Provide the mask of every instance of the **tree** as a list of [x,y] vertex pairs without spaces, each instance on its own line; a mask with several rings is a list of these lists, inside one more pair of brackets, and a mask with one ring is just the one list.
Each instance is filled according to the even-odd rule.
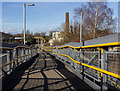
[[[73,11],[75,11],[75,13],[77,13],[76,17],[77,19],[80,15],[80,12],[84,13],[83,14],[83,31],[84,29],[83,33],[84,33],[84,31],[87,38],[89,34],[89,38],[94,38],[99,37],[103,35],[111,34],[116,28],[115,23],[116,20],[113,17],[113,10],[107,6],[107,2],[88,2],[88,3],[81,6],[81,8],[77,8]],[[100,33],[102,34],[99,34]]]
[[29,30],[27,30],[26,33],[26,39],[27,43],[25,44],[30,45],[35,43],[34,37],[32,31],[31,34]]
[[39,33],[37,32],[33,35],[36,36],[40,36],[45,37],[46,33],[47,32],[43,32]]

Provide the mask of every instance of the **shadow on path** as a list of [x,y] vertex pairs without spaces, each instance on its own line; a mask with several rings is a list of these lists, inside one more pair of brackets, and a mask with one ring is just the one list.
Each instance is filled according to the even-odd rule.
[[[81,91],[79,90],[83,90],[87,91],[85,90],[90,91],[95,91],[93,89],[84,82],[77,76],[70,71],[65,67],[64,63],[61,62],[52,55],[48,53],[47,54],[51,55],[52,59],[58,64],[57,69],[59,72],[67,78],[67,80],[69,80],[72,85],[75,89],[76,90]],[[59,89],[59,90],[63,90],[66,88],[61,88],[63,89]]]
[[[8,81],[6,86],[4,85],[3,90],[10,91],[14,89],[15,90],[16,85],[20,85],[19,88],[21,91],[24,90],[36,91],[45,90],[43,91],[52,90],[68,90],[73,91],[71,90],[79,91],[86,90],[93,91],[93,89],[91,88],[86,84],[79,78],[77,76],[67,69],[66,68],[64,64],[58,60],[53,56],[48,53],[44,52],[42,52],[39,56],[35,57],[29,61],[25,63],[19,67],[10,75],[6,78],[3,80],[6,81],[7,79],[11,79],[12,80]],[[21,80],[25,80],[23,84],[22,86],[20,82]],[[26,78],[22,78],[23,74],[27,76]],[[25,74],[25,70],[28,70],[27,74],[26,72]],[[37,57],[38,57],[37,61],[35,61]],[[32,75],[32,78],[29,76]],[[18,76],[15,75],[18,74]],[[8,87],[5,87],[7,86],[8,84]],[[41,60],[38,60],[39,59]]]
[[35,61],[38,56],[38,53],[37,55],[31,58],[31,59],[20,65],[15,69],[14,69],[12,73],[2,78],[2,91],[12,91],[15,86],[21,81],[22,77],[25,72],[25,70],[27,70]]

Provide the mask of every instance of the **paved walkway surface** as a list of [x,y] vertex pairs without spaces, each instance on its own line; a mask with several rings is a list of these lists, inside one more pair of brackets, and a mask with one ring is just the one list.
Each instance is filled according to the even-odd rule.
[[29,61],[29,64],[26,64],[22,67],[17,69],[17,71],[12,75],[12,79],[5,88],[2,89],[7,91],[11,90],[16,91],[28,90],[33,91],[39,90],[37,91],[44,90],[62,90],[72,91],[70,90],[79,91],[86,90],[93,91],[93,89],[92,89],[79,78],[75,75],[68,69],[65,66],[65,65],[53,57],[48,54],[44,52],[41,52],[38,57],[31,61]]

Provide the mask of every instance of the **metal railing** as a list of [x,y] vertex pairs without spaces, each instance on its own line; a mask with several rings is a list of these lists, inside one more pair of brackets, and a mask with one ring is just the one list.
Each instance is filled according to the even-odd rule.
[[[101,89],[108,89],[109,86],[114,88],[116,89],[120,89],[120,52],[111,52],[104,50],[104,48],[103,47],[115,45],[113,46],[119,46],[120,44],[120,42],[116,42],[118,43],[111,43],[96,45],[88,46],[74,47],[69,45],[60,47],[40,47],[40,51],[41,50],[48,52],[53,55],[67,65],[71,68],[76,72],[77,75],[79,73],[84,77],[82,78],[86,77],[94,82],[95,82],[95,84],[99,85]],[[82,51],[79,50],[81,49]],[[106,87],[108,88],[105,88]]]
[[1,54],[0,55],[1,63],[0,68],[2,72],[0,75],[2,77],[11,73],[16,67],[25,62],[37,54],[37,49],[35,48],[23,46],[17,46],[19,47],[11,48],[3,48],[1,49],[5,52]]

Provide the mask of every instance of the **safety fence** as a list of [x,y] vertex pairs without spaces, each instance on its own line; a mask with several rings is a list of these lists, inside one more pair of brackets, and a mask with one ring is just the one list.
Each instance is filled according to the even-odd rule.
[[[75,71],[76,74],[81,75],[82,75],[82,79],[86,78],[88,79],[99,86],[101,90],[102,89],[106,89],[111,88],[116,89],[120,89],[120,51],[116,52],[114,52],[106,50],[106,47],[101,46],[103,45],[95,46],[89,46],[75,47],[68,45],[67,46],[57,47],[40,47],[40,51],[41,50],[48,52],[53,55],[68,66]],[[119,43],[117,44],[112,44],[118,46],[120,45]],[[110,46],[112,45],[111,43]],[[108,46],[107,47],[108,49]]]
[[0,60],[1,58],[0,65],[1,63],[0,68],[1,72],[0,77],[2,77],[11,73],[16,67],[25,62],[37,54],[37,49],[32,47],[20,46],[19,46],[15,48],[1,48],[3,53],[1,54],[0,55]]

